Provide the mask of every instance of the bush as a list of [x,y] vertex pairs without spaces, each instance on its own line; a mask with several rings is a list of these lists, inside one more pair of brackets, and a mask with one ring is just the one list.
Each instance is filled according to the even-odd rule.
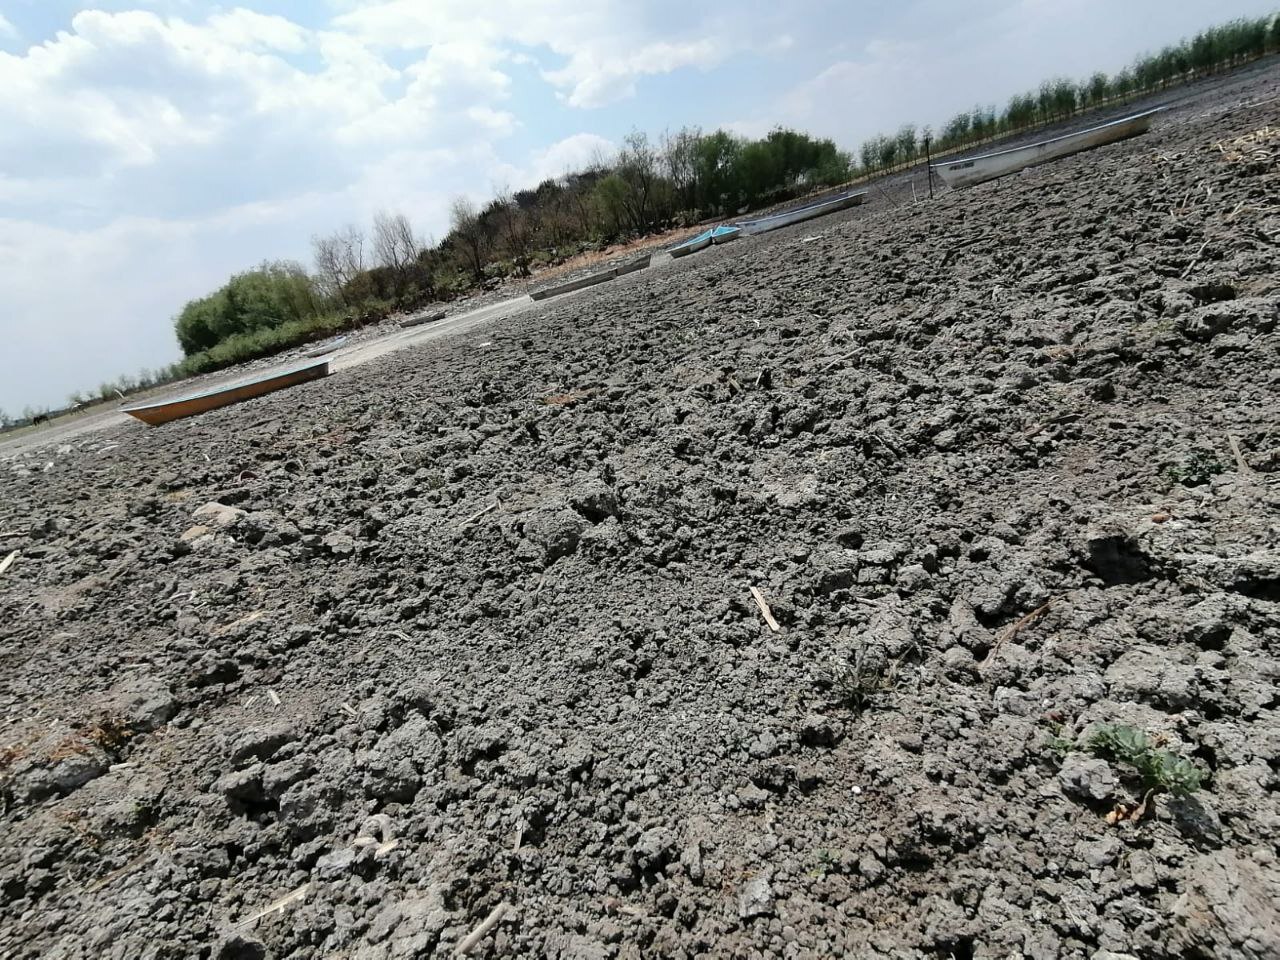
[[219,290],[205,297],[189,302],[175,320],[175,332],[184,354],[188,356],[212,349],[225,340],[289,323],[302,322],[317,317],[320,302],[311,279],[299,264],[288,261],[276,261],[234,276]]
[[1167,792],[1175,796],[1186,796],[1199,789],[1202,782],[1202,772],[1191,762],[1167,750],[1157,748],[1145,733],[1132,726],[1119,724],[1098,727],[1088,740],[1088,746],[1097,755],[1110,761],[1126,764],[1136,770],[1145,791]]

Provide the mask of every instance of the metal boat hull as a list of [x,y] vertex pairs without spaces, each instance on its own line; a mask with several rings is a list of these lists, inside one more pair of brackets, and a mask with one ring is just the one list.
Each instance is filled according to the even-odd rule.
[[743,235],[755,235],[823,216],[864,203],[867,195],[867,190],[860,190],[835,197],[754,220],[738,223]]
[[327,358],[283,370],[278,370],[249,380],[236,382],[208,390],[160,402],[124,408],[125,412],[150,425],[154,426],[226,406],[328,375],[330,362]]
[[616,268],[616,275],[620,276],[648,268],[651,261],[651,254],[645,254],[641,256],[620,265]]
[[604,271],[586,276],[551,287],[529,293],[530,298],[536,301],[545,299],[567,293],[612,280],[619,274],[615,267]]
[[1062,158],[1083,151],[1145,133],[1150,127],[1152,119],[1163,108],[1156,108],[1085,130],[1018,147],[977,156],[934,164],[933,168],[947,185],[953,188],[965,187],[1019,172],[1025,169]]
[[409,328],[437,321],[442,319],[446,316],[446,311],[440,310],[409,317],[399,322],[400,328]]

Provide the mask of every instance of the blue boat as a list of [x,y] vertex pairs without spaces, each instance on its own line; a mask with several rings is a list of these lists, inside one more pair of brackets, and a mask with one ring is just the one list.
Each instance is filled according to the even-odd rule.
[[729,242],[738,238],[742,232],[740,227],[736,225],[719,225],[712,230],[712,241],[716,244],[721,244]]
[[672,247],[668,251],[673,258],[678,258],[706,248],[713,242],[714,232],[711,228]]

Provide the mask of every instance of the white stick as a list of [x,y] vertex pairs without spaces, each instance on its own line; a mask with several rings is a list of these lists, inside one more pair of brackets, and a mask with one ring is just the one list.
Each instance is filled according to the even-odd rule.
[[761,591],[756,586],[750,586],[750,591],[771,632],[776,633],[780,632],[780,627],[773,615]]
[[507,904],[499,903],[483,921],[465,938],[457,946],[455,955],[460,956],[468,954],[501,920],[507,909]]
[[[1252,475],[1254,472],[1245,459],[1240,443],[1239,438],[1234,435],[1229,435],[1228,440],[1236,461],[1240,473],[1246,476]],[[4,569],[0,566],[0,573]]]

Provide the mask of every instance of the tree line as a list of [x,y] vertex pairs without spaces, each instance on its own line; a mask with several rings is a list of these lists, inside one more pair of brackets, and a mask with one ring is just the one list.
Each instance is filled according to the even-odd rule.
[[1111,75],[1100,71],[1081,81],[1061,77],[1043,81],[1037,89],[1013,95],[1003,109],[980,105],[955,115],[937,131],[905,123],[896,133],[878,135],[862,143],[858,151],[861,175],[870,175],[921,161],[927,150],[941,152],[1067,120],[1085,111],[1133,99],[1234,68],[1280,50],[1280,16],[1237,19],[1207,29],[1190,38],[1138,58],[1132,65]]
[[[1084,111],[1118,103],[1227,70],[1280,50],[1280,16],[1232,20],[1140,58],[1115,74],[1099,72],[1082,81],[1056,77],[1011,98],[1003,109],[984,105],[958,113],[937,131],[906,123],[895,133],[869,138],[851,155],[831,141],[781,127],[758,139],[689,127],[654,139],[640,131],[628,135],[614,156],[600,154],[582,168],[521,191],[500,190],[483,206],[461,197],[451,204],[449,232],[438,243],[417,234],[404,213],[380,212],[368,232],[354,224],[312,239],[312,270],[295,261],[271,261],[236,275],[215,292],[187,303],[173,323],[184,358],[171,366],[102,384],[96,392],[72,394],[68,409],[240,362],[434,301],[451,299],[509,276],[528,277],[534,268],[621,240],[735,214],[922,161],[926,151],[942,152],[1068,119]],[[0,429],[25,424],[43,411],[27,410],[18,419],[0,413]]]
[[273,261],[236,275],[215,292],[188,302],[173,322],[188,373],[222,365],[222,360],[259,355],[309,329],[328,329],[454,297],[507,276],[528,277],[534,267],[625,239],[783,200],[849,179],[852,159],[828,140],[781,128],[756,141],[718,130],[708,135],[688,127],[655,142],[642,132],[628,134],[615,157],[600,156],[584,168],[519,191],[501,190],[483,207],[461,197],[451,204],[449,233],[437,244],[418,236],[405,214],[385,212],[376,215],[369,233],[354,224],[312,239],[313,271],[294,261]]

